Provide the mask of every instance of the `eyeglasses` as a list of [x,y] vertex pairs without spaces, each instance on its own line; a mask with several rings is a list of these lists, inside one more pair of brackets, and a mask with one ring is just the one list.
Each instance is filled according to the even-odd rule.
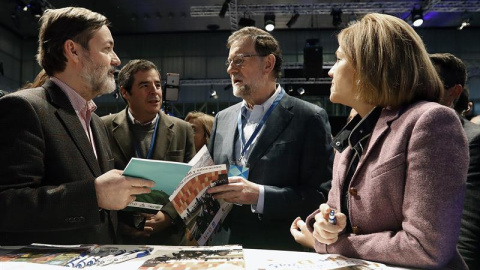
[[244,62],[246,57],[252,57],[257,56],[264,57],[264,55],[252,54],[239,54],[235,56],[234,55],[233,59],[227,59],[225,62],[226,67],[228,67],[232,64],[234,65],[232,66],[238,67],[242,66]]

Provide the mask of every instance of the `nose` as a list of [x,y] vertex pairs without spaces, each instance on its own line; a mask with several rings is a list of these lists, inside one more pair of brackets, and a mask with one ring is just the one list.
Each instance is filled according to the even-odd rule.
[[233,72],[237,70],[235,65],[233,65],[233,61],[232,63],[231,61],[227,67],[227,73],[231,75]]
[[114,51],[112,51],[111,54],[112,54],[111,65],[114,66],[120,66],[121,62],[121,61]]
[[333,78],[334,73],[336,65],[336,64],[333,66],[332,67],[328,72],[329,77]]

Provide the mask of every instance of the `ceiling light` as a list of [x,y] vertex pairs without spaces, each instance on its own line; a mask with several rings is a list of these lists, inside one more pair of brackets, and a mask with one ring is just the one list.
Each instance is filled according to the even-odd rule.
[[419,9],[414,8],[411,12],[411,16],[413,25],[414,27],[418,27],[422,25],[423,23],[423,11],[420,7]]
[[458,29],[458,30],[462,30],[465,26],[466,27],[470,25],[471,18],[468,13],[469,12],[464,12],[464,14],[462,16],[462,22]]
[[274,30],[275,26],[275,15],[272,13],[267,13],[266,15],[265,13],[264,19],[265,29],[270,32]]
[[342,10],[338,8],[333,8],[331,12],[332,20],[332,24],[334,27],[338,27],[342,22],[342,17],[341,19],[342,11]]
[[212,85],[210,90],[209,92],[210,98],[217,99],[218,97],[217,93],[216,92],[213,87],[213,85]]
[[297,89],[297,91],[299,95],[303,95],[305,93],[305,89],[302,87],[301,87]]
[[291,28],[296,22],[299,17],[300,16],[298,12],[295,11],[294,15],[292,15],[292,16],[288,22],[287,22],[286,26],[289,28]]

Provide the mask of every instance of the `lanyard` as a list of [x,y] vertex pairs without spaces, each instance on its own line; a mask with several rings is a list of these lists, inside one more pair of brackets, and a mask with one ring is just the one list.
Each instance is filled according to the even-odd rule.
[[[155,124],[154,131],[152,135],[150,146],[147,154],[146,159],[151,159],[152,157],[155,145],[157,130],[158,132],[158,124],[160,116],[157,115]],[[141,153],[139,144],[140,143],[135,140],[135,146],[136,156],[140,158],[141,157]]]
[[270,107],[264,115],[247,142],[245,144],[244,141],[242,123],[242,111],[240,110],[238,117],[237,125],[241,144],[241,149],[240,158],[242,159],[244,156],[246,151],[249,147],[262,128],[268,118],[277,105],[284,95],[285,93],[283,89],[282,89]]

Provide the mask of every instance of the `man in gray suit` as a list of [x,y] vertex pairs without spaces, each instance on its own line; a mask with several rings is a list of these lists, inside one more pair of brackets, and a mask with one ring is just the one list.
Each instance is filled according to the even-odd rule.
[[254,27],[246,27],[230,35],[226,46],[230,49],[227,63],[227,71],[231,79],[234,95],[244,100],[220,112],[216,116],[209,147],[215,163],[234,165],[249,169],[248,178],[240,177],[230,177],[228,184],[209,189],[216,199],[222,199],[235,204],[225,223],[230,232],[229,243],[241,244],[247,248],[258,248],[296,250],[302,249],[291,237],[289,231],[291,222],[298,216],[306,217],[310,210],[318,208],[321,203],[325,202],[327,191],[322,189],[322,183],[327,187],[331,176],[332,148],[330,127],[326,112],[317,106],[287,95],[282,87],[276,83],[281,71],[282,57],[278,43],[269,33]]
[[[178,118],[169,116],[160,110],[162,102],[162,92],[160,74],[154,63],[142,59],[129,61],[119,72],[118,81],[122,98],[126,101],[127,107],[119,113],[101,117],[112,135],[110,142],[115,162],[115,169],[124,169],[132,157],[181,162],[188,162],[195,154],[193,131],[189,123]],[[185,231],[182,221],[169,201],[167,197],[158,202],[165,206],[155,214],[144,214],[132,216],[132,212],[119,212],[121,237],[124,244],[152,244],[175,245],[183,244]]]
[[124,177],[121,171],[113,170],[113,158],[108,143],[107,130],[98,116],[93,112],[96,107],[92,99],[101,94],[113,91],[115,87],[113,71],[121,62],[113,50],[114,42],[108,27],[108,21],[104,16],[86,9],[70,8],[47,10],[40,20],[39,53],[36,59],[50,77],[42,87],[24,90],[10,94],[0,99],[0,189],[0,245],[22,245],[36,242],[58,244],[116,243],[116,210],[125,208],[138,194],[149,193],[154,182],[140,179]]

